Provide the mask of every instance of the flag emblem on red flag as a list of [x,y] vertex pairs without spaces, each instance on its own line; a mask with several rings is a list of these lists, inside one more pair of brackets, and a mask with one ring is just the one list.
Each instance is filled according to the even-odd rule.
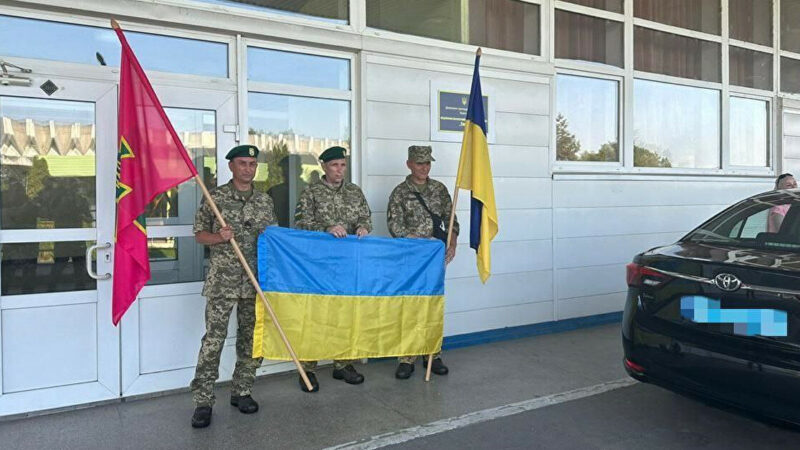
[[146,207],[156,196],[197,175],[196,169],[170,122],[145,74],[120,28],[114,27],[122,47],[120,70],[118,127],[119,139],[116,190],[116,225],[112,306],[112,320],[115,326],[136,298],[140,290],[150,278],[150,271],[144,215]]

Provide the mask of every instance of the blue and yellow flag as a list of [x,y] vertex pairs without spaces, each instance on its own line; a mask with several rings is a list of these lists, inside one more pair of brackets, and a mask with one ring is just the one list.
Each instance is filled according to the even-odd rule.
[[487,139],[488,133],[479,73],[480,55],[476,55],[472,85],[470,93],[460,158],[455,187],[471,191],[470,242],[470,247],[476,250],[478,272],[484,284],[491,274],[491,242],[498,232],[498,223]]
[[[350,236],[340,239],[325,233],[269,227],[258,239],[258,273],[259,281],[299,359],[304,360],[344,359],[431,354],[441,350],[443,330],[444,298],[444,245],[440,240],[400,239]],[[262,302],[256,298],[256,320],[252,356],[283,360],[291,359]]]

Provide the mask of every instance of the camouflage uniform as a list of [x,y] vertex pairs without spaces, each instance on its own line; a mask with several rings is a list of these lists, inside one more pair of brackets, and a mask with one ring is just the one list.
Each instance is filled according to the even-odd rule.
[[[449,224],[452,206],[452,201],[446,186],[440,182],[429,178],[424,185],[418,185],[414,183],[409,175],[404,182],[400,183],[391,193],[387,210],[387,220],[389,231],[393,237],[405,237],[411,235],[429,238],[433,236],[433,221],[428,213],[413,193],[418,191],[432,213],[439,215],[442,219],[446,228]],[[415,364],[417,356],[406,356],[398,358],[399,363]],[[454,219],[453,228],[453,233],[458,236],[459,230],[458,219]],[[442,353],[437,353],[434,358],[440,357]]]
[[[344,181],[337,187],[328,185],[323,175],[323,179],[308,186],[301,194],[296,208],[295,227],[300,229],[325,232],[329,228],[336,225],[343,226],[348,234],[354,234],[358,228],[362,227],[369,231],[372,230],[371,212],[366,199],[361,189],[355,184]],[[355,361],[352,360],[334,360],[334,369],[341,369]],[[305,361],[301,363],[306,371],[313,371],[317,364],[317,361]]]
[[[202,339],[195,376],[190,385],[195,406],[212,406],[215,400],[213,387],[217,378],[220,358],[227,332],[229,319],[232,309],[236,304],[238,325],[236,344],[237,361],[232,379],[232,395],[249,395],[261,360],[251,358],[255,314],[255,301],[256,292],[230,244],[221,243],[210,247],[210,264],[202,294],[208,298],[205,312],[206,332]],[[232,228],[233,234],[252,270],[256,274],[256,245],[258,234],[268,226],[277,223],[272,200],[266,193],[253,190],[246,192],[237,191],[232,181],[211,191],[211,195],[228,225]],[[194,233],[205,231],[216,234],[221,227],[208,203],[204,201],[195,216]]]

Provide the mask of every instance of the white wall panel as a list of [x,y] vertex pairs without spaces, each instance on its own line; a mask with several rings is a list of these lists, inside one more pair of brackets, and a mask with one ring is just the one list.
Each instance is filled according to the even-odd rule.
[[800,159],[800,137],[796,136],[784,136],[784,141],[783,154],[784,158]]
[[205,302],[201,295],[191,295],[169,296],[140,299],[139,311],[140,343],[140,374],[191,367],[196,364],[201,338],[205,332],[204,321]]
[[419,140],[427,140],[430,136],[430,127],[429,108],[424,106],[376,102],[367,102],[367,110],[364,115],[367,124],[366,131],[367,137]]
[[446,313],[490,309],[505,305],[511,305],[552,300],[552,273],[548,271],[492,275],[486,284],[482,284],[478,277],[450,279],[446,280]]
[[760,181],[748,181],[726,182],[722,179],[715,178],[708,181],[620,180],[554,180],[554,206],[558,208],[565,207],[663,206],[672,205],[709,205],[730,204],[752,195],[773,188],[771,183]]
[[571,318],[580,317],[616,312],[623,310],[626,297],[626,292],[615,293],[586,297],[559,300],[557,307],[557,320],[562,320]]
[[[550,269],[552,265],[552,244],[550,240],[538,240],[535,241],[493,242],[491,246],[492,252],[492,274],[499,274],[525,272]],[[455,259],[447,267],[447,278],[453,278],[470,277],[478,275],[476,263],[475,251],[469,247],[468,243],[458,245]]]
[[556,253],[556,268],[580,267],[613,264],[620,263],[627,263],[631,261],[634,255],[653,247],[673,243],[684,234],[682,233],[661,233],[657,234],[628,235],[614,236],[605,236],[582,238],[556,239],[555,243]]
[[549,145],[550,118],[547,116],[502,112],[497,111],[495,123],[489,126],[496,126],[496,143],[502,145],[545,147]]
[[552,301],[541,302],[503,307],[446,314],[445,318],[444,331],[445,336],[456,335],[496,329],[539,323],[553,320]]
[[20,309],[2,311],[2,351],[3,365],[2,390],[4,394],[26,390],[88,382],[97,380],[97,312],[95,303]]
[[627,290],[625,264],[614,264],[610,265],[560,269],[556,271],[557,294],[560,299],[615,293]]
[[554,230],[558,238],[606,235],[638,234],[643,233],[688,232],[728,206],[729,205],[715,205],[659,206],[646,207],[576,208],[560,208],[555,210],[555,221]]

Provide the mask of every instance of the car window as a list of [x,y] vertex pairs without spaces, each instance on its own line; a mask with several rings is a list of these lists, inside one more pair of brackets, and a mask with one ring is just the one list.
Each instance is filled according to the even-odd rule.
[[773,198],[758,198],[744,201],[722,212],[685,237],[684,241],[711,243],[719,243],[734,246],[764,249],[773,249],[785,251],[800,251],[800,200],[793,197],[777,196]]

